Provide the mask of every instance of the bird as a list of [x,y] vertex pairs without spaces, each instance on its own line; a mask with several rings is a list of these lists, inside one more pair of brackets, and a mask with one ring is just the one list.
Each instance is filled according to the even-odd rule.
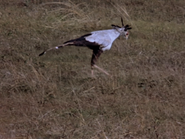
[[112,24],[112,29],[103,30],[93,31],[78,38],[70,40],[65,42],[61,45],[54,47],[48,49],[39,54],[39,56],[46,54],[46,52],[50,51],[50,50],[62,48],[66,46],[71,46],[71,45],[79,47],[87,47],[91,49],[93,51],[91,61],[91,74],[94,78],[94,68],[95,68],[107,75],[111,75],[108,72],[96,65],[96,63],[98,59],[103,52],[107,50],[110,50],[114,41],[120,36],[125,36],[123,37],[127,40],[129,36],[129,30],[133,28],[129,25],[128,24],[126,25],[123,24],[123,19],[121,18],[122,27]]

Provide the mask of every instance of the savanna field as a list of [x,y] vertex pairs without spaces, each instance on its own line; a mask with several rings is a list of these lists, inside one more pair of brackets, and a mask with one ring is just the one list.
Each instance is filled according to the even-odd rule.
[[[54,1],[22,0],[1,0],[0,3],[0,139],[185,139],[185,0],[101,0],[58,0]],[[92,50],[82,47],[69,46],[58,50],[53,50],[41,57],[37,56],[44,50],[59,45],[68,40],[76,38],[95,30],[111,29],[111,24],[121,25],[121,17],[123,18],[123,22],[132,26],[128,40],[120,36],[113,44],[111,50],[104,52],[99,59],[97,65],[104,69],[113,76],[110,77],[95,69],[95,78],[91,78],[91,71],[90,62],[92,54]]]

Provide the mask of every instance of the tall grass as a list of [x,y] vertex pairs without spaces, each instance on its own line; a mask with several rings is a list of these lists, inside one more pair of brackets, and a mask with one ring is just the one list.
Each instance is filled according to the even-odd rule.
[[[67,139],[78,138],[105,138],[111,139],[132,138],[136,139],[161,138],[174,138],[181,139],[185,137],[185,111],[184,107],[185,103],[185,96],[184,92],[185,88],[185,53],[184,49],[185,39],[185,30],[184,26],[185,20],[184,6],[185,4],[184,0],[156,1],[133,0],[129,1],[124,0],[106,1],[85,1],[76,0],[72,1],[44,1],[34,4],[29,1],[25,1],[28,7],[12,4],[12,1],[1,1],[0,6],[0,75],[1,79],[0,86],[0,138],[63,138]],[[49,52],[42,57],[38,57],[39,53],[48,48],[62,43],[91,31],[110,28],[111,23],[121,25],[120,17],[124,17],[124,24],[131,24],[133,28],[130,32],[130,37],[127,41],[121,37],[115,41],[110,51],[107,51],[102,54],[98,62],[99,66],[107,70],[113,76],[111,78],[95,70],[96,79],[91,78],[90,69],[91,50],[72,46],[56,51]]]

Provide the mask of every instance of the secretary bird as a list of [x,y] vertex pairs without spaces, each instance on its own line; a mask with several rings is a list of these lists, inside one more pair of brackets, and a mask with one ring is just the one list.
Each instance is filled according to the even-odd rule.
[[121,35],[128,39],[129,34],[128,30],[132,29],[129,24],[124,26],[122,17],[121,19],[122,27],[115,25],[112,24],[113,29],[104,30],[94,31],[88,34],[82,36],[76,39],[73,39],[65,42],[61,45],[51,48],[46,50],[40,54],[38,55],[41,56],[52,49],[56,49],[61,48],[65,46],[69,46],[71,45],[78,46],[87,47],[93,50],[93,52],[91,60],[91,73],[93,77],[94,75],[94,70],[92,69],[96,68],[107,75],[109,75],[110,74],[103,69],[99,67],[95,64],[100,55],[106,50],[109,50],[111,47],[113,42]]

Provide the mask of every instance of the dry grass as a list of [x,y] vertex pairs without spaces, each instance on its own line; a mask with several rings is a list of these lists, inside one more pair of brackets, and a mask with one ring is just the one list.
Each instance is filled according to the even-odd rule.
[[[172,139],[181,139],[185,138],[185,92],[185,52],[184,48],[185,40],[185,14],[184,10],[185,6],[185,0],[179,0],[149,1],[139,0],[135,1],[117,0],[113,1],[115,2],[92,0],[85,2],[78,0],[71,1],[52,3],[42,3],[39,5],[34,5],[28,2],[28,7],[15,6],[7,2],[1,2],[0,7],[0,75],[1,79],[0,86],[0,139],[40,138],[57,139],[61,138],[70,139],[80,139],[84,138],[89,139],[121,139],[125,138],[142,139],[157,138]],[[110,28],[110,24],[120,24],[120,17],[124,17],[124,22],[131,24],[133,28],[130,33],[130,37],[127,42],[121,37],[114,43],[112,49],[102,54],[97,65],[106,69],[114,76],[110,78],[96,70],[96,79],[90,78],[90,66],[91,50],[84,48],[70,47],[57,51],[53,51],[42,57],[38,57],[38,54],[47,48],[60,44],[65,41],[79,36],[90,31]]]

